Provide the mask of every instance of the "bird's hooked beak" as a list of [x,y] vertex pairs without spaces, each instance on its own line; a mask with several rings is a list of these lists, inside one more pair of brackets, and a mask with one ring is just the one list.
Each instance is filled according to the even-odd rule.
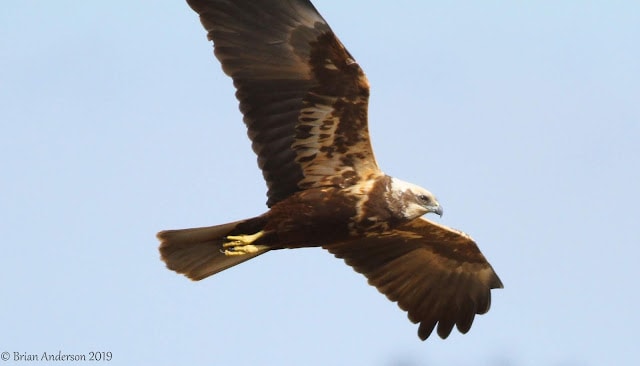
[[440,216],[440,218],[443,214],[443,210],[442,206],[438,203],[436,201],[436,204],[432,206],[429,207],[429,211],[428,212],[434,213]]

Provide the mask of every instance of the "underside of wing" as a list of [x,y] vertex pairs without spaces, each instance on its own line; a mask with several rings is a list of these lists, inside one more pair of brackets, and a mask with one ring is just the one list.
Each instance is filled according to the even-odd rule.
[[334,185],[345,187],[356,183],[362,177],[378,171],[370,144],[367,123],[367,112],[369,85],[363,72],[310,2],[306,0],[188,0],[189,5],[198,13],[210,40],[214,41],[215,53],[225,73],[232,77],[250,138],[268,187],[268,206],[272,205],[297,191],[313,187]]
[[476,314],[484,314],[490,309],[491,289],[502,288],[502,283],[473,240],[466,234],[432,222],[422,218],[418,218],[390,232],[361,239],[324,246],[323,247],[367,277],[369,282],[408,313],[409,319],[415,323],[420,323],[418,333],[419,337],[425,340],[437,325],[437,333],[442,338],[447,338],[455,325],[461,333],[466,333],[470,328]]

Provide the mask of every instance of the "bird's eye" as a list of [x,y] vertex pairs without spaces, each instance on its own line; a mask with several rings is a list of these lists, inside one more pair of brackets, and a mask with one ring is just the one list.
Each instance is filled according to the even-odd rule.
[[423,202],[428,203],[430,200],[428,196],[424,195],[418,195],[418,199]]

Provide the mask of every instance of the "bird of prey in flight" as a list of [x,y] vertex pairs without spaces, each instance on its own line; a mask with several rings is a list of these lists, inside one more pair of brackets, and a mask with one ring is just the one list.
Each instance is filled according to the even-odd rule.
[[476,315],[489,311],[491,289],[502,288],[502,283],[473,240],[466,234],[423,218],[426,213],[442,214],[442,208],[432,193],[418,186],[387,175],[378,167],[371,147],[368,128],[369,83],[363,71],[309,0],[187,0],[190,7],[197,12],[224,72],[232,78],[243,119],[268,188],[267,212],[257,217],[209,227],[163,231],[158,234],[161,256],[168,268],[195,280],[200,280],[272,250],[321,246],[368,278],[368,282],[407,312],[410,320],[419,324],[418,335],[423,341],[436,329],[441,338],[447,338],[454,326],[463,334],[469,330]]

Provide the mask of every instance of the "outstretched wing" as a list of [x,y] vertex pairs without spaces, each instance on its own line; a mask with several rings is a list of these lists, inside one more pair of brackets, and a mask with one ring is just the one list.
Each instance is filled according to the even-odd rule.
[[469,330],[476,314],[486,313],[490,309],[491,289],[503,287],[502,283],[473,240],[466,234],[432,222],[422,218],[419,218],[385,234],[326,246],[323,247],[367,277],[369,282],[408,313],[409,320],[419,324],[418,335],[423,341],[429,336],[437,324],[437,333],[442,338],[447,338],[455,324],[460,332],[465,333]]
[[310,2],[306,0],[188,0],[189,5],[198,13],[210,39],[214,42],[215,53],[225,73],[232,76],[250,139],[268,187],[268,207],[297,191],[315,187],[331,185],[345,187],[356,183],[363,177],[379,173],[370,144],[367,123],[369,85],[364,73]]

